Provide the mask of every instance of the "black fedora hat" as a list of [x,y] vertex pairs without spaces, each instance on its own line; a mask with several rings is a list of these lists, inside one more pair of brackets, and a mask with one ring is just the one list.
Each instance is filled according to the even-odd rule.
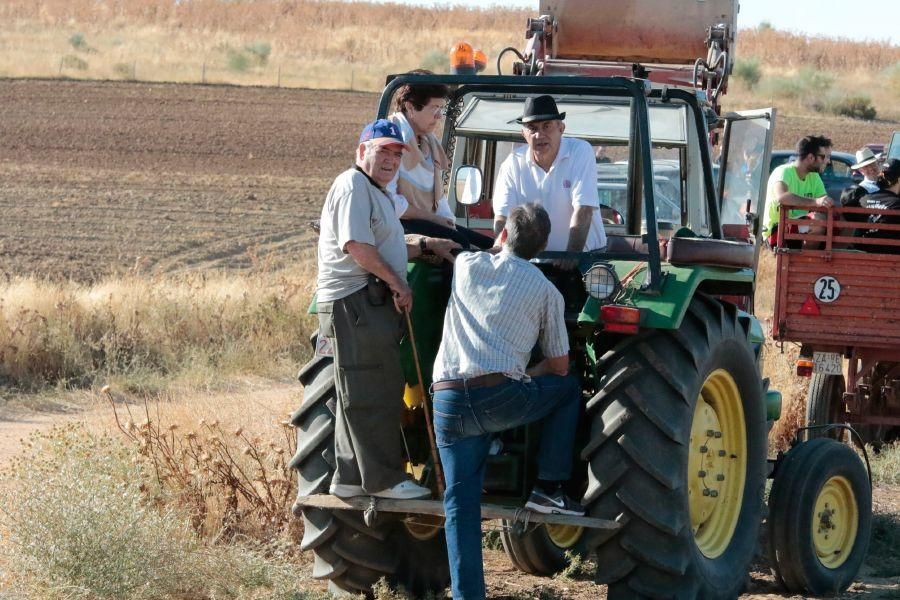
[[559,120],[565,119],[566,113],[559,113],[555,100],[549,95],[541,95],[541,96],[525,98],[524,113],[515,120],[518,124],[524,124],[536,121]]

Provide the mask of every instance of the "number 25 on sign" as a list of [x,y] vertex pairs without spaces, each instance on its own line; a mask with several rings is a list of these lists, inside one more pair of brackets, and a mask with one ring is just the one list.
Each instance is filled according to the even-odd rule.
[[814,295],[817,300],[824,303],[830,303],[836,301],[840,295],[841,291],[841,286],[837,279],[832,276],[822,276],[815,281],[814,288]]

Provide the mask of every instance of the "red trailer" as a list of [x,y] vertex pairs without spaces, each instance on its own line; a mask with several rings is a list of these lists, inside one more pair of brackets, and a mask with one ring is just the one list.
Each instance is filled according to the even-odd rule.
[[[864,220],[868,215],[877,213],[896,215],[898,211],[857,208],[814,209],[826,216],[824,221],[788,218],[788,207],[782,207],[778,230],[777,267],[773,339],[802,343],[797,369],[798,375],[811,377],[807,402],[807,425],[846,423],[856,428],[866,443],[879,444],[900,438],[900,273],[900,225],[873,225]],[[860,232],[877,228],[887,238],[860,238]]]

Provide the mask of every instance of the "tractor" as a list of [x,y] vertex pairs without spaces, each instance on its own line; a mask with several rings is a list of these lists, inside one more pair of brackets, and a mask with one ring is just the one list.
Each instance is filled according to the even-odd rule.
[[[871,501],[868,476],[852,449],[828,438],[802,442],[775,458],[767,459],[767,433],[780,414],[781,396],[760,373],[765,333],[752,313],[760,237],[758,213],[764,191],[762,177],[741,173],[740,151],[751,137],[767,165],[775,119],[774,109],[721,115],[718,103],[731,70],[737,1],[557,1],[541,3],[541,16],[526,25],[527,46],[508,75],[484,74],[389,76],[376,115],[383,119],[399,86],[409,83],[445,83],[451,90],[442,136],[452,167],[444,185],[460,223],[490,231],[492,190],[501,161],[524,138],[515,122],[526,97],[551,93],[567,116],[567,134],[604,147],[611,161],[598,166],[598,186],[608,241],[604,252],[546,252],[533,261],[563,294],[573,370],[579,376],[583,395],[582,414],[575,444],[576,470],[568,491],[588,508],[586,518],[534,514],[521,510],[536,475],[535,457],[540,424],[504,432],[488,460],[481,516],[500,520],[501,542],[512,563],[523,572],[549,576],[565,568],[573,555],[590,555],[597,566],[596,581],[607,584],[609,597],[734,598],[740,594],[759,544],[761,525],[769,527],[768,545],[780,580],[793,592],[824,593],[847,589],[867,551]],[[293,511],[304,520],[300,548],[314,553],[313,576],[327,581],[333,593],[369,594],[381,577],[417,596],[444,591],[449,579],[440,500],[338,499],[326,492],[334,469],[333,426],[337,399],[332,358],[319,352],[299,371],[305,397],[293,417],[298,443],[291,465],[298,471],[298,494]],[[403,431],[407,473],[437,492],[438,470],[431,457],[427,419],[430,370],[440,339],[450,282],[444,269],[414,259],[407,268],[415,299],[410,335],[402,341],[407,382]],[[721,137],[721,167],[715,172],[710,137]],[[721,219],[725,201],[736,204],[734,223]],[[764,500],[767,476],[775,478],[768,509]],[[557,268],[560,259],[578,264],[575,270]]]

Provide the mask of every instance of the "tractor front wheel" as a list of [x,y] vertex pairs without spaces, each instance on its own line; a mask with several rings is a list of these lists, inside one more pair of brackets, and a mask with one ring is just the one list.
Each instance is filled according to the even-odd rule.
[[832,439],[818,438],[797,445],[786,456],[776,472],[769,500],[768,541],[770,559],[779,580],[791,593],[818,595],[836,595],[847,589],[861,566],[867,552],[872,525],[870,484],[867,473],[860,459],[851,448]]

